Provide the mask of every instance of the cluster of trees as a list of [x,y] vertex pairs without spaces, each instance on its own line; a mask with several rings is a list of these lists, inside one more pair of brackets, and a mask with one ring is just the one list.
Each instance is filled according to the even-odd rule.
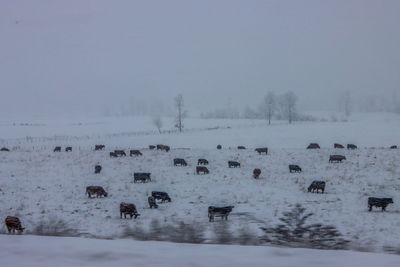
[[242,114],[234,109],[218,109],[213,112],[202,114],[202,118],[229,118],[233,119],[237,118],[256,119],[265,119],[270,125],[272,119],[277,119],[286,120],[290,123],[299,119],[300,118],[299,114],[297,110],[297,104],[298,96],[293,92],[290,91],[283,94],[277,95],[273,92],[268,92],[264,97],[257,107],[253,108],[248,106],[245,108]]

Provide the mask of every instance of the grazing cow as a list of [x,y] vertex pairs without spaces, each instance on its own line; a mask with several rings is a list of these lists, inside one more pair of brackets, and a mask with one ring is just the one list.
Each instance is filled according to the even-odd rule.
[[170,147],[166,145],[163,145],[159,144],[156,146],[157,150],[163,150],[167,152],[170,150]]
[[222,221],[225,218],[226,221],[228,218],[228,216],[234,207],[234,206],[219,207],[209,206],[208,208],[208,212],[209,222],[210,222],[214,221],[214,217],[221,217]]
[[66,147],[65,150],[65,152],[72,152],[72,147]]
[[155,208],[158,208],[158,206],[154,197],[150,196],[148,198],[148,202],[151,210],[153,207]]
[[153,145],[149,145],[149,149],[152,150],[153,150],[157,147]]
[[309,149],[320,149],[320,148],[319,144],[315,143],[310,143],[308,147],[306,148]]
[[3,146],[0,150],[1,151],[5,152],[9,152],[10,150],[8,148],[4,147]]
[[323,181],[313,181],[309,187],[308,188],[308,192],[312,192],[313,193],[316,189],[317,193],[318,193],[321,188],[322,193],[324,193],[325,187],[325,182]]
[[102,168],[103,167],[99,165],[95,165],[95,172],[93,173],[98,174],[101,172]]
[[300,172],[303,170],[297,165],[289,165],[289,167],[290,173],[295,172]]
[[383,198],[369,197],[368,199],[368,203],[369,211],[372,211],[372,207],[374,206],[377,207],[381,207],[384,212],[388,204],[394,203],[392,198]]
[[118,157],[118,155],[114,152],[110,152],[109,155],[110,153],[110,157]]
[[221,145],[217,145],[217,149],[219,150],[223,148],[222,147]]
[[198,159],[198,165],[208,165],[209,164],[208,160],[204,159]]
[[176,158],[173,160],[174,166],[179,166],[177,165],[182,166],[187,166],[187,163],[184,159],[180,158]]
[[162,203],[166,201],[171,202],[171,198],[169,197],[168,193],[164,192],[154,191],[152,191],[152,197],[157,200],[158,199],[162,201]]
[[61,152],[61,148],[62,147],[58,146],[54,148],[54,152]]
[[99,150],[104,150],[105,149],[105,145],[95,145],[95,149],[96,151]]
[[86,187],[86,193],[90,199],[91,197],[92,199],[92,195],[96,195],[97,198],[102,196],[107,197],[108,195],[108,193],[102,188],[104,187],[98,186],[90,186]]
[[261,173],[261,170],[258,168],[257,168],[253,170],[253,177],[254,179],[258,179]]
[[265,153],[267,156],[268,152],[268,148],[264,147],[266,148],[256,148],[255,151],[259,153],[261,155],[263,153]]
[[353,144],[347,144],[347,149],[353,150],[358,148],[357,147],[357,146]]
[[346,157],[342,155],[330,155],[329,162],[329,163],[336,162],[343,162],[341,161],[346,160]]
[[120,217],[122,220],[122,214],[126,220],[126,215],[130,215],[130,218],[134,217],[135,220],[136,218],[141,215],[139,214],[138,213],[135,205],[131,203],[126,203],[122,202],[121,204],[120,202]]
[[140,182],[145,183],[149,182],[150,180],[151,182],[151,177],[150,179],[151,173],[134,173],[134,183]]
[[22,233],[25,228],[22,228],[21,223],[18,217],[8,216],[7,216],[5,220],[5,224],[9,233],[11,233],[11,230],[14,234],[16,230],[19,234]]
[[130,156],[142,156],[142,153],[138,150],[130,150]]
[[236,161],[228,161],[228,166],[229,168],[234,167],[234,168],[239,167],[240,169],[240,163]]
[[389,148],[391,149],[397,149],[398,148],[397,145],[394,145]]
[[239,150],[243,150],[247,148],[244,146],[238,146],[237,149]]
[[334,144],[334,148],[338,149],[342,149],[345,147],[343,145],[336,143]]
[[126,154],[124,150],[115,150],[114,153],[118,156],[126,156]]
[[197,166],[196,169],[196,173],[198,174],[202,173],[205,174],[209,174],[209,171],[206,167],[202,166]]

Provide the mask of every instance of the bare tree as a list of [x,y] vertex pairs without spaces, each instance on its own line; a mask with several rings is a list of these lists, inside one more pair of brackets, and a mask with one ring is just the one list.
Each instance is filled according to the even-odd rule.
[[348,118],[351,114],[351,98],[350,91],[348,90],[344,92],[343,96],[344,112],[346,117]]
[[177,114],[175,127],[178,128],[179,132],[182,132],[183,126],[184,128],[183,121],[183,120],[186,116],[187,112],[183,110],[184,106],[184,102],[182,94],[180,94],[175,97],[175,106],[177,110]]
[[161,129],[163,125],[163,123],[161,117],[158,115],[154,117],[153,120],[154,125],[156,126],[160,134],[161,134]]
[[271,120],[273,116],[276,109],[276,98],[274,93],[273,92],[269,92],[264,98],[262,103],[260,104],[259,109],[259,110],[261,114],[265,120],[268,120],[268,124],[271,124]]
[[290,125],[294,119],[295,121],[297,115],[296,106],[297,98],[296,94],[291,91],[288,92],[281,96],[281,106],[282,116],[286,119],[288,119]]

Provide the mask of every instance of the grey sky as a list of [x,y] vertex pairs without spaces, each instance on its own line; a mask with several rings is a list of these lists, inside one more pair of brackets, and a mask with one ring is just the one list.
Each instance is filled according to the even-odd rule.
[[2,102],[0,109],[2,115],[33,112],[38,113],[87,112],[100,111],[106,107],[126,102],[130,99],[159,100],[172,105],[174,96],[179,92],[183,93],[188,110],[201,111],[227,104],[230,98],[233,104],[241,108],[246,104],[256,103],[270,89],[277,93],[292,90],[299,95],[300,107],[306,109],[335,108],[337,91],[351,89],[354,95],[381,91],[387,95],[399,90],[400,44],[400,1],[173,1],[112,1],[96,0],[32,1],[0,0],[0,87]]

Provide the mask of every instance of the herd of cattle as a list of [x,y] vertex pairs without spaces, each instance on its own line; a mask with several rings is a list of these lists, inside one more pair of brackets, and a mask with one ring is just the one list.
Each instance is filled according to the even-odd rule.
[[[221,217],[221,219],[227,219],[234,206],[217,207],[213,206],[208,206],[208,214],[209,222],[213,222],[215,217]],[[170,196],[165,192],[153,191],[148,198],[148,203],[150,208],[158,209],[157,199],[162,203],[166,202],[171,202]],[[383,197],[385,198],[368,197],[368,210],[371,211],[373,207],[377,207],[385,211],[388,204],[394,203],[392,198]],[[122,202],[120,205],[120,219],[124,214],[124,219],[128,214],[131,219],[140,216],[136,208],[135,204]],[[8,216],[5,220],[5,224],[9,233],[16,231],[21,234],[24,230],[18,217]],[[100,186],[86,186],[86,192],[88,198],[97,197],[107,197],[108,193]],[[308,188],[308,192],[324,193],[326,184],[325,181],[313,181]],[[204,166],[209,164],[208,160],[201,158],[197,160],[196,174],[210,174],[208,168]],[[134,172],[134,183],[140,182],[146,183],[151,181],[151,173],[139,172]],[[347,158],[342,155],[330,155],[329,159],[329,163],[340,163]],[[170,147],[166,145],[150,145],[149,148],[151,150],[158,149],[166,152],[170,151]],[[182,158],[176,158],[172,160],[174,166],[188,166],[186,160]],[[299,165],[289,164],[289,173],[299,173],[303,171]],[[126,155],[125,150],[115,150],[109,153],[110,157],[121,157]],[[240,163],[236,161],[228,161],[228,168],[241,168]],[[254,149],[260,154],[268,155],[268,148],[264,147]],[[141,150],[129,150],[129,156],[142,156]],[[261,170],[257,168],[253,170],[253,178],[258,179],[261,174]],[[306,149],[320,149],[319,143],[311,143]],[[99,174],[102,169],[102,165],[95,165],[94,170],[94,174]],[[106,145],[95,145],[95,150],[104,150]],[[347,144],[347,149],[353,150],[358,148],[353,144]],[[335,143],[334,146],[335,149],[345,149],[343,145]],[[62,152],[61,146],[56,146],[53,151],[56,152]],[[66,147],[64,152],[71,152],[73,147]],[[9,152],[8,148],[2,147],[0,151]],[[237,149],[242,150],[247,148],[244,146],[238,146]],[[389,149],[397,149],[397,146],[393,145]],[[218,145],[216,149],[222,149],[222,145]]]

